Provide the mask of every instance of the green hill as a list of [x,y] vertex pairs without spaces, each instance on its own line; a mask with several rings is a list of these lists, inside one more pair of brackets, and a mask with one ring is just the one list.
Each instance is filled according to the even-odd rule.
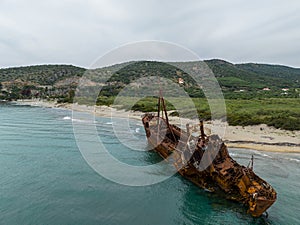
[[[253,64],[234,64],[221,60],[216,59],[212,60],[206,60],[205,62],[213,72],[219,83],[226,98],[241,99],[280,97],[299,97],[298,89],[300,88],[300,69],[297,69],[284,66],[275,65]],[[184,83],[182,85],[191,97],[202,97],[204,96],[202,92],[189,75],[177,68],[168,64],[159,62],[137,62],[121,69],[113,76],[111,77],[110,81],[119,82],[119,87],[121,90],[122,84],[128,84],[142,75],[152,76],[157,75],[164,77],[177,82],[179,77],[184,78]],[[182,63],[183,66],[188,65],[189,61],[185,63]],[[288,91],[284,91],[281,89],[289,89]],[[271,90],[262,90],[265,88],[270,89]],[[110,87],[111,90],[114,87]]]
[[[205,61],[213,71],[218,80],[221,80],[222,85],[222,79],[229,79],[234,77],[240,79],[240,83],[237,83],[238,87],[260,88],[265,87],[285,88],[286,87],[299,87],[300,73],[300,69],[277,65],[255,64],[251,63],[245,64],[232,64],[224,61],[218,60],[209,60]],[[231,86],[230,81],[229,84],[225,83],[226,86]]]
[[[243,98],[250,99],[256,97],[299,97],[298,90],[300,86],[300,69],[277,65],[256,64],[252,63],[244,64],[232,64],[225,61],[215,59],[205,61],[212,70],[217,78],[222,88],[226,98]],[[263,88],[269,88],[270,90],[265,90],[264,92]],[[290,89],[287,91],[282,91],[282,89]]]
[[[31,98],[56,99],[60,102],[73,102],[74,93],[80,77],[87,71],[88,75],[84,82],[89,87],[88,92],[96,93],[102,88],[97,100],[98,105],[109,105],[113,103],[116,95],[130,83],[134,84],[129,91],[129,96],[135,95],[137,90],[146,91],[151,85],[151,80],[136,82],[139,77],[160,76],[177,83],[181,80],[185,81],[180,84],[195,102],[200,118],[210,119],[210,111],[201,89],[191,77],[183,71],[176,67],[166,63],[150,61],[135,62],[110,66],[89,71],[83,68],[67,65],[43,65],[0,69],[0,99],[11,100]],[[300,69],[277,65],[256,64],[252,63],[242,64],[233,64],[222,60],[214,59],[205,61],[215,75],[220,85],[226,100],[227,116],[230,125],[248,125],[264,123],[274,127],[292,130],[300,130],[300,112],[298,108],[300,97]],[[122,108],[144,111],[151,111],[155,110],[157,99],[150,97],[141,100],[132,107],[125,102],[133,100],[126,95],[122,104]],[[191,68],[191,62],[181,62],[181,68]],[[176,98],[177,94],[173,89],[170,96]],[[191,106],[186,105],[187,116]],[[182,99],[178,99],[179,103],[184,105]],[[169,94],[167,89],[163,89],[165,94]],[[172,105],[168,105],[168,109],[174,109]],[[89,99],[93,104],[95,99]],[[87,104],[86,98],[83,103]],[[143,87],[138,89],[135,87]]]
[[82,76],[85,70],[84,68],[77,67],[70,65],[35,65],[37,66],[16,67],[12,68],[0,69],[0,82],[11,81],[18,79],[25,82],[29,82],[36,83],[42,85],[54,85],[58,81],[67,78],[77,76]]
[[266,77],[275,78],[279,79],[281,81],[286,82],[291,85],[298,85],[296,84],[300,82],[300,69],[298,68],[293,68],[285,66],[278,65],[258,64],[252,63],[249,63],[245,64],[236,64],[237,68],[256,73]]
[[[268,98],[273,97],[299,97],[300,81],[300,69],[277,65],[256,64],[252,63],[242,64],[234,64],[221,60],[214,59],[205,61],[215,75],[223,91],[225,98],[234,99]],[[184,82],[182,85],[191,97],[204,97],[202,91],[195,83],[188,74],[173,66],[166,63],[149,61],[142,61],[127,65],[119,70],[117,70],[125,64],[116,65],[104,68],[94,70],[93,74],[90,78],[91,82],[99,83],[103,86],[102,91],[104,96],[115,96],[127,84],[142,76],[161,76],[177,83],[179,78],[183,78]],[[10,87],[15,84],[19,84],[19,89],[23,86],[37,86],[46,85],[50,86],[70,89],[70,85],[74,89],[78,80],[84,73],[86,69],[69,65],[40,65],[38,66],[32,66],[0,69],[0,82],[2,82],[2,86],[10,82],[15,82]],[[107,77],[108,71],[118,71],[110,78],[109,83],[104,83]],[[189,62],[181,63],[184,66],[189,66]],[[270,90],[263,90],[265,88]]]

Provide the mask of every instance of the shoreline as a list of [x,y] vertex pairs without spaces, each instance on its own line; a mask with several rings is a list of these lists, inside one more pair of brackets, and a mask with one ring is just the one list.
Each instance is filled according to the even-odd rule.
[[[225,144],[230,148],[235,148],[252,149],[262,151],[288,153],[300,153],[300,131],[290,131],[278,129],[262,124],[261,125],[245,126],[246,127],[238,126],[232,126],[226,125],[224,138],[222,138]],[[29,100],[20,100],[12,102],[19,105],[26,105],[39,107],[68,109],[76,111],[92,113],[99,117],[111,117],[128,118],[140,120],[144,113],[142,112],[119,110],[106,106],[90,106],[67,103],[57,103],[53,101]],[[176,124],[188,123],[193,124],[191,119],[175,117],[169,117],[170,122]],[[210,124],[208,121],[205,127],[206,133],[210,133]]]

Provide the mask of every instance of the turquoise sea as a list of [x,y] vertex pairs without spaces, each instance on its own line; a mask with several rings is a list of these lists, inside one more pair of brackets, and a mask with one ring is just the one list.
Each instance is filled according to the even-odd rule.
[[[277,225],[300,224],[300,155],[263,152],[252,150],[230,149],[231,155],[240,163],[247,165],[252,154],[255,158],[255,172],[270,183],[278,191],[278,200],[268,211],[270,217],[251,218],[240,204],[228,201],[198,188],[180,176],[175,175],[161,183],[140,187],[130,187],[114,183],[102,177],[89,167],[81,155],[75,141],[72,127],[71,112],[67,110],[14,105],[1,103],[0,108],[0,224],[8,225],[13,224],[63,224],[138,225],[215,224],[268,224]],[[151,164],[159,159],[155,153],[144,151],[132,151],[119,143],[112,130],[110,119],[106,118],[96,118],[97,130],[104,132],[103,139],[107,146],[113,146],[113,153],[120,161],[127,160],[134,164]],[[136,138],[145,139],[143,128],[138,120],[131,126]]]

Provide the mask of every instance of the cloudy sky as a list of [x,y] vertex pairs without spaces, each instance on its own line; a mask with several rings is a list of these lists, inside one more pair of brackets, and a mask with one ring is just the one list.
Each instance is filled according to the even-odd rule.
[[0,67],[6,67],[36,64],[70,64],[87,67],[96,59],[112,49],[130,42],[146,40],[158,40],[171,42],[179,44],[197,53],[201,59],[219,58],[234,62],[256,62],[288,65],[300,68],[300,1],[296,0],[283,1],[279,0],[254,0],[250,1],[240,0],[192,0],[188,1],[172,0],[117,0],[0,0]]

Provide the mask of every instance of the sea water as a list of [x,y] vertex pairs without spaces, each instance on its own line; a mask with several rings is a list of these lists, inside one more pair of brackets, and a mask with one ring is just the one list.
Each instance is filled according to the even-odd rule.
[[[300,154],[260,152],[254,150],[230,149],[230,155],[240,163],[247,165],[253,153],[254,156],[254,169],[257,174],[267,181],[276,189],[278,196],[276,203],[268,210],[269,217],[252,218],[241,204],[229,201],[200,189],[180,176],[175,175],[164,181],[150,186],[133,187],[121,185],[108,180],[95,172],[84,160],[76,144],[73,132],[71,111],[66,110],[15,105],[9,104],[0,104],[0,224],[110,224],[140,225],[147,224],[152,225],[160,224],[164,225],[181,224],[264,224],[300,224]],[[96,118],[96,123],[99,133],[103,132],[103,141],[106,146],[112,148],[111,153],[121,161],[135,165],[147,165],[161,160],[155,153],[146,151],[132,151],[120,143],[114,134],[112,121],[108,118]],[[132,121],[129,132],[133,132],[140,142],[145,141],[145,135],[140,121]]]

